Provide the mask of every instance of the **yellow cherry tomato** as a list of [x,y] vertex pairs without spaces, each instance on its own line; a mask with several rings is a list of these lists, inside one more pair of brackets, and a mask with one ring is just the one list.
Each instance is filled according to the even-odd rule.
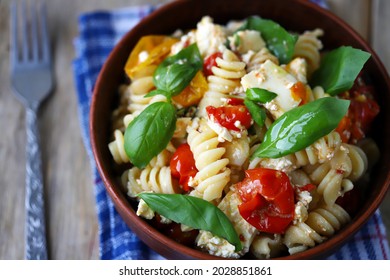
[[125,67],[125,71],[128,76],[133,79],[150,68],[150,66],[157,65],[162,62],[165,57],[169,54],[171,50],[171,46],[179,40],[168,36],[156,35],[147,35],[149,36],[144,36],[140,39],[131,53],[126,63]]
[[174,102],[184,107],[187,107],[198,104],[201,99],[206,91],[208,90],[208,84],[206,79],[202,71],[198,71],[197,73],[188,86],[179,94],[173,97],[172,98]]

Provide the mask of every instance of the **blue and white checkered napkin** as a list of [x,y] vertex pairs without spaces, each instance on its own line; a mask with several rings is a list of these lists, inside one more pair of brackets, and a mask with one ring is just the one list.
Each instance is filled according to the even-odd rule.
[[[136,237],[134,233],[130,230],[116,211],[112,202],[106,191],[103,183],[98,173],[92,153],[88,128],[90,101],[96,79],[100,70],[108,55],[120,38],[142,18],[153,10],[153,6],[140,6],[112,11],[102,11],[83,14],[79,18],[79,37],[75,39],[76,58],[73,64],[77,93],[81,126],[86,148],[90,158],[93,171],[95,192],[99,225],[100,249],[100,259],[163,259],[160,255],[150,249]],[[379,210],[360,231],[355,235],[353,239],[328,259],[388,259],[390,255],[386,233]]]

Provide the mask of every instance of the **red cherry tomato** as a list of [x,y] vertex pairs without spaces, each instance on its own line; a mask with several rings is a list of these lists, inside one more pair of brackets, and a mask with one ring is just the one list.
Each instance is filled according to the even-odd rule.
[[195,165],[195,161],[191,150],[189,145],[186,143],[179,146],[175,152],[170,162],[171,175],[175,178],[179,179],[179,182],[182,187],[184,191],[190,191],[189,180],[195,176],[198,171]]
[[252,125],[252,119],[250,114],[246,106],[242,105],[237,105],[235,106],[222,106],[217,108],[213,106],[207,106],[206,109],[207,114],[214,117],[215,122],[228,129],[236,131],[240,131],[240,127],[236,126],[236,122],[239,121],[241,126],[248,128]]
[[206,77],[212,75],[213,75],[212,68],[213,66],[217,66],[216,59],[219,58],[217,57],[222,58],[222,54],[221,52],[217,52],[213,54],[212,54],[205,59],[203,67],[203,71]]
[[230,105],[244,105],[244,99],[240,98],[228,98],[227,100],[227,104]]
[[342,120],[336,130],[341,135],[343,142],[351,143],[355,143],[364,137],[369,131],[371,124],[380,111],[380,108],[378,104],[375,100],[375,91],[373,87],[366,84],[360,73],[354,83],[353,87],[348,91],[340,94],[340,97],[351,101],[347,115]]
[[294,191],[292,186],[288,177],[284,172],[276,170],[264,168],[258,168],[245,171],[247,177],[241,182],[235,185],[243,203],[238,206],[240,214],[246,221],[259,230],[263,232],[274,233],[283,233],[293,219],[295,207],[294,196]]

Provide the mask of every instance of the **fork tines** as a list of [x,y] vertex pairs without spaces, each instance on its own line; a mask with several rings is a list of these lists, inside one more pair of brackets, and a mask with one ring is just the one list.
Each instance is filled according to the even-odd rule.
[[[11,43],[13,47],[11,49],[11,59],[15,61],[21,61],[25,62],[32,61],[42,61],[49,62],[50,60],[49,42],[46,19],[46,8],[44,2],[36,3],[32,0],[27,2],[23,0],[21,1],[14,1],[11,5]],[[30,9],[26,9],[28,5]]]

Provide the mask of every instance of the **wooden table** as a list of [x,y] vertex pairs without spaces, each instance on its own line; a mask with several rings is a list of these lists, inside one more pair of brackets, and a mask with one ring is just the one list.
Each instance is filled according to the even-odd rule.
[[[95,259],[99,258],[98,229],[91,172],[88,158],[83,145],[79,123],[75,90],[71,63],[74,57],[73,39],[78,35],[77,22],[78,15],[83,12],[99,9],[109,9],[142,4],[146,2],[153,4],[169,2],[158,0],[113,0],[109,1],[101,0],[50,0],[47,5],[53,43],[57,86],[54,93],[41,108],[40,124],[43,153],[43,161],[49,242],[49,254],[51,259]],[[23,259],[24,255],[25,134],[25,115],[23,106],[13,97],[9,80],[9,0],[0,0],[0,126],[1,130],[0,143],[0,191],[0,259]],[[390,1],[382,0],[329,0],[331,9],[348,22],[372,43],[374,47],[390,70],[390,20]],[[382,208],[384,220],[388,226],[388,233],[390,233],[390,195],[388,194]]]

